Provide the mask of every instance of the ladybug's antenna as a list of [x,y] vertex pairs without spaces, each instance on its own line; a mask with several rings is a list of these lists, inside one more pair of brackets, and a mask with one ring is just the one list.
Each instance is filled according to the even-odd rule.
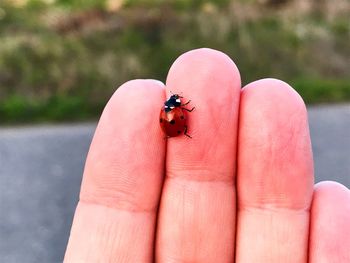
[[179,94],[175,93],[174,93],[170,90],[168,91],[172,94],[170,95],[176,95],[180,98],[183,98],[183,96],[180,96],[180,94],[182,95],[183,92],[180,92]]

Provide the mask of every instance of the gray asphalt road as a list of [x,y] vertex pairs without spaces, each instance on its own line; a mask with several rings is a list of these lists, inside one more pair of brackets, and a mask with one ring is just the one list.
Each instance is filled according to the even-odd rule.
[[[0,128],[0,262],[9,263],[54,263],[62,261],[74,210],[77,201],[84,161],[95,126],[95,124],[83,124],[82,125],[50,126],[13,128]],[[325,180],[335,180],[350,187],[350,104],[335,107],[325,106],[309,109],[309,116],[316,171],[316,181]]]

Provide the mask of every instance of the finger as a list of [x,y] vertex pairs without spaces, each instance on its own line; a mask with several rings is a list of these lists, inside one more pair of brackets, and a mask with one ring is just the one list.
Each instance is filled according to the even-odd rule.
[[168,92],[179,93],[192,101],[190,106],[196,106],[195,111],[188,114],[189,133],[194,138],[190,139],[185,136],[170,138],[167,145],[166,176],[162,194],[160,212],[158,220],[159,225],[157,239],[156,255],[158,262],[233,262],[233,247],[235,231],[235,192],[234,183],[237,125],[240,83],[239,73],[235,65],[227,56],[220,52],[208,49],[200,49],[186,53],[176,60],[170,70],[166,84]]
[[157,81],[147,80],[136,80],[128,82],[120,87],[108,103],[100,119],[88,156],[85,168],[79,203],[75,215],[65,259],[66,262],[153,262],[154,236],[157,210],[160,194],[164,166],[165,150],[165,142],[158,124],[159,106],[164,100],[164,86]]
[[310,263],[337,262],[341,263],[350,262],[350,190],[338,183],[332,182],[323,182],[316,185],[313,198],[311,213],[310,242],[309,247]]
[[313,164],[306,109],[301,97],[289,86],[284,82],[272,79],[264,79],[249,84],[242,90],[240,111],[237,185],[238,195],[238,213],[236,262],[307,262],[307,251],[309,216],[313,187]]

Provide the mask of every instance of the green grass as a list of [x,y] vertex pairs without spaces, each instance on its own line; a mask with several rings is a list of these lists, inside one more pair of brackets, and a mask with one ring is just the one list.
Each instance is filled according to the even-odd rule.
[[346,80],[338,79],[332,79],[334,80],[328,79],[324,80],[320,79],[300,79],[291,82],[291,84],[298,92],[302,97],[307,104],[329,103],[340,102],[350,102],[350,79]]
[[14,96],[6,100],[4,103],[0,104],[0,123],[4,124],[15,123],[44,122],[55,122],[79,120],[89,120],[97,118],[102,111],[104,104],[88,104],[83,98],[78,96],[74,97],[53,97],[44,101],[31,101],[24,97]]
[[[29,100],[26,97],[12,96],[0,105],[0,123],[4,124],[15,123],[42,122],[55,122],[80,120],[94,120],[98,118],[103,109],[104,105],[107,101],[92,102],[81,96],[75,96],[71,97],[63,96],[56,96],[46,100],[41,101]],[[307,104],[312,104],[336,102],[345,102],[350,101],[350,80],[331,80],[309,79],[299,79],[290,83],[299,93]]]

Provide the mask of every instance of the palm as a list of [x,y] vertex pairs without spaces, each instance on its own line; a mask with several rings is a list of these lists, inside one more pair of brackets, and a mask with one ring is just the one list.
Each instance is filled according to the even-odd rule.
[[[296,92],[283,82],[271,79],[261,80],[250,84],[241,91],[239,72],[231,60],[221,52],[205,49],[188,52],[176,61],[169,72],[165,88],[161,83],[150,80],[139,80],[126,83],[117,91],[104,110],[92,143],[86,164],[80,198],[65,259],[68,262],[285,262],[350,262],[350,191],[337,183],[323,183],[314,188],[312,155],[305,106]],[[165,140],[158,123],[159,110],[166,98],[165,90],[183,94],[184,98],[191,99],[196,109],[188,118],[189,131],[193,139],[182,136]]]

